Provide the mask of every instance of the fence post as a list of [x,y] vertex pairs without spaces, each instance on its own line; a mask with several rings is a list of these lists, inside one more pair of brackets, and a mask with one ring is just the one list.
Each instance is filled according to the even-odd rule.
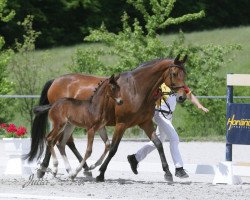
[[[225,113],[228,113],[229,105],[231,103],[233,103],[233,86],[229,85],[227,87],[227,103],[226,110],[227,112]],[[226,161],[232,161],[232,144],[228,143],[226,143]]]

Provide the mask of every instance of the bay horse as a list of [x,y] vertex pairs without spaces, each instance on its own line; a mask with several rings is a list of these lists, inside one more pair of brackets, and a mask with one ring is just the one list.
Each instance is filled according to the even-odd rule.
[[[89,100],[79,100],[71,98],[61,98],[51,105],[36,106],[35,113],[47,112],[49,109],[49,118],[53,125],[51,132],[47,135],[47,142],[51,152],[53,160],[53,167],[52,171],[54,176],[56,176],[58,168],[58,161],[55,153],[54,146],[57,142],[60,137],[61,139],[58,148],[63,158],[66,170],[70,175],[71,178],[74,179],[81,169],[86,161],[90,156],[92,152],[92,149],[95,132],[106,125],[108,116],[109,115],[108,104],[110,99],[113,99],[117,105],[121,105],[124,103],[120,97],[120,87],[116,82],[119,77],[118,75],[115,79],[113,74],[109,79],[102,81],[96,89],[94,94],[91,96]],[[66,143],[71,136],[75,126],[87,129],[87,147],[84,158],[74,172],[73,172],[66,155],[65,148]],[[104,158],[107,152],[107,151],[100,157]]]
[[[184,80],[185,74],[184,64],[188,56],[185,56],[183,60],[180,60],[180,54],[174,59],[157,59],[143,64],[131,71],[125,72],[121,74],[118,83],[121,87],[121,96],[124,101],[124,105],[117,107],[111,101],[108,105],[112,111],[109,116],[108,126],[115,126],[115,130],[113,136],[110,150],[108,156],[100,168],[100,175],[96,177],[96,181],[104,181],[104,175],[110,161],[115,154],[119,145],[121,139],[126,129],[133,126],[137,125],[144,130],[149,139],[155,144],[160,156],[163,170],[165,173],[164,177],[166,181],[171,181],[173,180],[163,149],[162,144],[156,135],[152,119],[153,117],[155,105],[154,93],[163,82],[173,90],[181,92],[178,96],[182,99],[186,99],[186,94],[182,88],[185,84]],[[62,76],[54,80],[47,82],[41,94],[40,105],[48,104],[62,97],[70,97],[80,99],[85,99],[92,94],[93,87],[95,87],[100,80],[104,80],[106,77],[101,77],[77,74],[68,75]],[[37,154],[41,155],[43,151],[44,140],[46,131],[45,130],[47,116],[45,112],[42,116],[34,119],[31,134],[32,141],[31,144],[31,150],[27,156],[29,160],[33,160]],[[47,148],[44,160],[39,169],[44,173],[49,163],[50,155],[48,148]],[[75,152],[76,154],[75,148],[71,148]],[[73,141],[71,144],[74,145]]]

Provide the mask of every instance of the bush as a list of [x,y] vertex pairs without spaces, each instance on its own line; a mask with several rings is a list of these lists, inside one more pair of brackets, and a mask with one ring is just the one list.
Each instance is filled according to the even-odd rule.
[[[8,77],[7,70],[7,66],[9,62],[12,55],[12,51],[10,50],[3,50],[3,47],[5,43],[4,39],[1,35],[0,38],[0,95],[4,95],[9,94],[12,90],[13,84],[7,80],[7,75]],[[6,122],[12,118],[13,114],[10,110],[10,105],[12,105],[13,101],[9,99],[6,99],[0,98],[0,123],[2,122]],[[0,21],[7,22],[12,19],[15,13],[12,11],[6,14],[5,9],[7,1],[2,1],[0,4]]]
[[[201,96],[221,96],[226,87],[226,83],[225,78],[220,78],[218,75],[218,70],[223,67],[235,57],[232,53],[235,50],[240,50],[241,46],[236,44],[223,46],[210,44],[206,45],[198,46],[190,44],[186,45],[184,35],[181,31],[178,38],[177,38],[169,48],[173,50],[169,56],[173,56],[177,53],[187,54],[189,57],[186,65],[187,75],[187,80],[186,82],[193,92],[195,94]],[[206,113],[200,111],[193,106],[190,106],[190,102],[187,101],[183,106],[188,112],[184,119],[186,123],[180,125],[179,129],[181,136],[189,137],[196,136],[201,136],[205,137],[209,135],[224,135],[226,124],[225,114],[226,103],[225,99],[201,99],[202,103],[209,108],[210,112]]]
[[[45,83],[43,78],[47,72],[44,72],[45,68],[44,65],[45,61],[48,57],[46,53],[42,54],[39,58],[35,57],[35,43],[40,33],[33,30],[33,16],[29,15],[21,22],[17,23],[24,29],[23,42],[16,41],[15,48],[16,53],[13,57],[9,66],[9,70],[11,71],[11,78],[15,84],[14,90],[16,94],[23,95],[32,95],[40,93],[40,86]],[[24,125],[31,125],[34,115],[32,109],[36,103],[36,99],[32,98],[24,98],[16,102],[16,110],[18,110],[22,118],[25,119]]]

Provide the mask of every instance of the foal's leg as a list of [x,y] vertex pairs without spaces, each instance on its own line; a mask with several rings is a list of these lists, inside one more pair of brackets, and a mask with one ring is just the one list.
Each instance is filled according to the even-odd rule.
[[87,133],[87,137],[88,139],[87,144],[87,148],[83,159],[78,167],[76,168],[75,172],[73,172],[70,176],[71,179],[73,180],[75,178],[82,168],[87,159],[89,158],[92,152],[92,148],[93,144],[94,136],[95,133],[94,128],[92,128],[88,130]]
[[105,145],[105,148],[103,153],[100,158],[96,161],[96,163],[90,166],[90,170],[91,170],[95,168],[101,164],[106,155],[110,148],[110,142],[108,138],[107,132],[104,126],[103,128],[99,130],[99,134]]
[[[42,178],[45,174],[47,168],[48,168],[51,156],[51,154],[50,150],[48,146],[46,146],[45,156],[37,171],[37,178]],[[71,136],[67,142],[66,144],[71,150],[77,158],[80,163],[83,159],[82,157],[76,148],[75,143],[74,143],[72,135]],[[89,170],[89,168],[86,162],[85,163],[83,167],[87,172]],[[89,175],[88,173],[87,175]]]
[[[46,145],[45,156],[41,164],[40,165],[40,166],[37,170],[37,178],[42,178],[44,176],[47,169],[48,168],[51,156],[51,152],[49,147],[50,146]],[[49,124],[49,129],[51,129],[51,122],[47,123]]]
[[48,144],[47,144],[52,156],[53,161],[53,165],[52,172],[54,176],[55,177],[58,171],[58,161],[54,148],[54,146],[57,140],[54,138],[59,134],[59,130],[61,129],[57,129],[54,127],[47,137],[47,140]]
[[162,164],[163,172],[164,170],[165,174],[164,177],[167,182],[173,182],[173,178],[171,172],[170,172],[168,164],[165,156],[163,148],[162,143],[158,137],[157,138],[156,133],[153,125],[153,121],[151,120],[145,122],[144,123],[139,125],[145,132],[151,141],[153,142],[159,153]]
[[65,166],[66,171],[69,173],[71,173],[72,170],[65,151],[65,146],[68,140],[72,134],[73,131],[75,127],[74,125],[67,123],[65,127],[63,133],[62,131],[63,136],[62,134],[62,139],[58,145],[57,146],[63,159]]
[[58,171],[58,160],[55,152],[54,147],[56,143],[61,137],[61,136],[67,124],[67,122],[62,119],[54,118],[53,121],[53,128],[51,132],[50,132],[46,138],[48,143],[49,149],[50,149],[53,161],[53,165],[52,172],[55,177]]
[[53,144],[49,144],[49,146],[51,153],[53,161],[53,166],[52,171],[54,178],[57,174],[58,170],[58,160],[54,149],[54,145]]

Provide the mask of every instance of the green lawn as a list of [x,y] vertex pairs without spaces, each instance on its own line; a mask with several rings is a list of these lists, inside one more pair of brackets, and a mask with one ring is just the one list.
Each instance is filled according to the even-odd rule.
[[[250,73],[250,56],[250,27],[239,27],[241,28],[221,29],[207,31],[188,33],[185,34],[186,42],[199,45],[210,44],[210,43],[223,45],[234,44],[240,44],[242,47],[242,51],[236,53],[236,57],[233,62],[229,63],[227,68],[221,70],[219,75],[224,76],[228,73]],[[46,50],[40,50],[36,51],[36,55],[40,56],[45,52],[50,56],[47,60],[46,65],[49,69],[57,70],[57,75],[59,76],[62,74],[68,73],[70,72],[67,67],[72,61],[72,57],[77,49],[78,48],[84,48],[89,47],[94,48],[98,48],[102,45],[79,44],[74,46],[66,47],[62,47],[54,48]],[[172,41],[173,41],[177,34],[171,34],[169,35],[163,35],[159,36],[161,40],[167,44]],[[112,62],[111,58],[106,58],[107,62],[108,63]],[[54,74],[51,76],[55,76]]]
[[[235,60],[229,64],[227,68],[223,69],[220,73],[221,76],[225,76],[228,73],[250,73],[250,56],[249,58],[250,52],[250,27],[239,27],[241,28],[221,29],[206,31],[189,33],[185,34],[186,42],[198,45],[211,44],[211,43],[216,45],[218,44],[220,45],[239,44],[242,46],[242,51],[241,51],[236,54],[237,58],[235,58]],[[168,42],[173,40],[175,36],[176,35],[172,35],[166,36],[168,35],[164,36],[160,36],[160,37],[164,42],[168,43]]]

